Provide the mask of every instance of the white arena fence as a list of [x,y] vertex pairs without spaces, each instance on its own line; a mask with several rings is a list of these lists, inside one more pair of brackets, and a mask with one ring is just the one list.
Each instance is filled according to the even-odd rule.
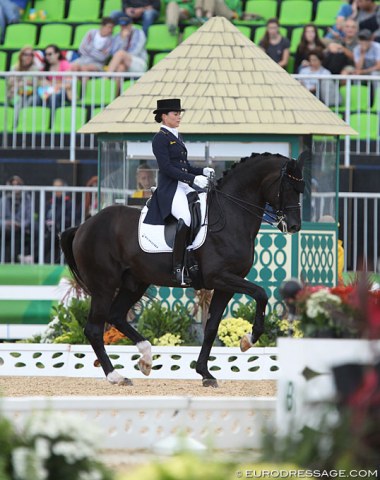
[[272,397],[253,398],[226,397],[222,398],[208,397],[172,397],[168,396],[130,397],[57,397],[51,398],[41,397],[5,398],[0,403],[2,413],[9,418],[20,428],[26,423],[31,414],[45,410],[51,410],[63,413],[76,414],[87,422],[97,426],[102,433],[103,449],[132,450],[159,450],[160,441],[164,441],[169,437],[186,435],[210,448],[229,450],[245,448],[256,449],[260,448],[261,434],[268,421],[274,424],[276,404],[276,399]]
[[[94,205],[97,201],[97,187],[77,187],[7,186],[0,185],[0,264],[8,263],[63,264],[64,260],[59,249],[57,234],[65,229],[83,222],[86,217],[86,204]],[[345,270],[356,271],[363,263],[368,265],[368,270],[379,272],[379,209],[380,193],[339,192],[340,228],[339,236],[343,241],[345,252]],[[327,193],[313,193],[318,200],[318,218],[329,211],[328,206],[332,196]],[[21,203],[22,218],[30,218],[30,223],[26,225],[22,222],[19,228],[15,223],[16,219],[16,204]],[[61,194],[69,199],[69,212],[64,202],[60,203],[58,198]],[[48,206],[52,207],[53,214],[49,224],[46,217]],[[10,225],[6,221],[6,201],[9,201]],[[133,190],[128,190],[124,192],[126,205]]]
[[[0,347],[0,376],[52,376],[104,378],[104,373],[102,369],[94,365],[96,358],[91,346],[84,345],[2,343]],[[239,348],[214,347],[209,358],[209,370],[217,379],[228,380],[274,380],[278,378],[277,348],[273,347],[252,348],[249,352],[242,353]],[[195,364],[200,352],[200,347],[162,347],[152,346],[153,366],[149,379],[178,379],[199,380],[200,376],[195,372]],[[129,378],[146,378],[138,369],[138,360],[140,356],[135,346],[105,346],[115,368],[123,376]]]
[[[96,149],[96,138],[92,135],[76,134],[77,130],[114,100],[119,94],[127,90],[142,74],[96,72],[49,72],[51,89],[59,91],[48,98],[42,93],[47,73],[42,72],[1,72],[0,79],[0,124],[2,131],[0,138],[0,148],[15,149],[68,150],[70,159],[75,160],[77,150]],[[380,154],[379,126],[380,98],[379,83],[380,77],[348,75],[315,76],[293,75],[300,81],[313,79],[317,85],[316,96],[360,133],[356,138],[345,137],[344,153],[346,166],[350,165],[350,153],[370,155]],[[62,96],[60,86],[62,78],[68,94]]]

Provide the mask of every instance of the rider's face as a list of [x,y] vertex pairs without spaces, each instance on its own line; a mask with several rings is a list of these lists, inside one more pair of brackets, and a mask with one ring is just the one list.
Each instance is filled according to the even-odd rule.
[[171,128],[178,128],[179,125],[181,120],[181,113],[180,111],[177,111],[173,112],[168,112],[168,114],[163,114],[162,116],[163,124]]

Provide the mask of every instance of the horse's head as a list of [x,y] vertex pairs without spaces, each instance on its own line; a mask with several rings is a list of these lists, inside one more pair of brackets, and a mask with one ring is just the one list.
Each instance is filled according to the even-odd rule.
[[301,228],[301,217],[300,194],[304,192],[305,183],[303,179],[302,171],[305,157],[310,153],[306,151],[299,156],[298,160],[290,159],[284,164],[281,173],[279,190],[276,201],[272,205],[276,208],[277,222],[277,227],[284,233],[297,233]]

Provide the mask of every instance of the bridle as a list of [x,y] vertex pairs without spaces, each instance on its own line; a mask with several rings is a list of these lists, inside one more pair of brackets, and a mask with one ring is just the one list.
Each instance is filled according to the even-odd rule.
[[[267,206],[262,207],[254,203],[243,200],[238,197],[222,191],[217,186],[214,177],[211,176],[208,191],[206,213],[205,219],[208,219],[208,212],[211,200],[211,192],[215,193],[215,198],[217,202],[220,214],[216,221],[211,224],[207,223],[210,232],[219,232],[225,227],[226,221],[226,216],[220,201],[220,195],[235,204],[240,208],[271,225],[277,228],[282,222],[282,231],[287,234],[287,226],[285,220],[287,211],[301,208],[300,204],[294,205],[284,206],[284,183],[290,183],[298,193],[303,193],[305,184],[303,177],[299,178],[292,175],[287,171],[288,165],[288,160],[282,167],[279,177],[274,180],[268,188],[279,180],[279,190],[277,196],[279,199],[279,207],[276,211],[273,206],[269,204],[270,210]],[[218,224],[222,217],[222,226],[216,230],[211,227]]]

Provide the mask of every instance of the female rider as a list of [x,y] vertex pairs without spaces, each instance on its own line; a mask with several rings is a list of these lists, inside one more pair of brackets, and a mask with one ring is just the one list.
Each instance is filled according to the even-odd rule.
[[170,215],[174,216],[178,221],[173,250],[173,273],[177,283],[184,285],[183,265],[189,230],[191,220],[187,197],[189,193],[208,187],[208,178],[214,173],[214,169],[208,167],[204,168],[199,168],[191,166],[187,159],[187,149],[178,130],[181,119],[182,108],[180,99],[165,99],[157,101],[157,108],[154,112],[156,122],[161,123],[160,131],[153,137],[152,148],[158,163],[158,185],[152,197],[146,217],[145,222],[151,224],[164,224]]

